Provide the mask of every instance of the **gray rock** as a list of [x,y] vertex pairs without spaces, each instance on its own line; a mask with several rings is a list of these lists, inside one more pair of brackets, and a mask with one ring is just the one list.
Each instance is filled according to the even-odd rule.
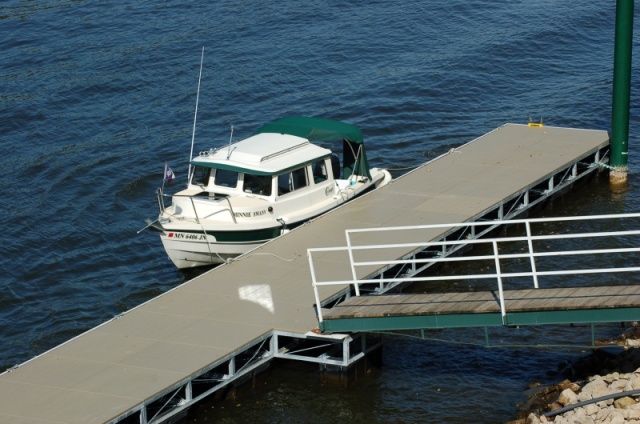
[[609,374],[602,377],[603,380],[609,384],[610,384],[614,381],[618,380],[620,378],[620,374],[618,372],[614,372],[614,373]]
[[609,419],[611,424],[623,424],[625,423],[625,419],[624,414],[621,410],[614,409],[610,409],[608,419]]
[[609,386],[609,391],[613,393],[617,392],[621,392],[624,391],[626,386],[629,381],[629,379],[621,376],[620,378],[616,380],[611,382]]
[[625,391],[640,389],[640,374],[636,373],[632,373],[634,374],[630,374],[630,377],[625,386]]
[[558,403],[559,403],[564,406],[577,403],[578,401],[578,397],[572,390],[567,388],[561,392],[558,398]]
[[615,400],[614,399],[614,404],[615,408],[623,409],[636,404],[637,402],[632,398],[628,396],[624,396],[626,397],[619,398]]
[[604,422],[609,418],[610,412],[609,408],[601,408],[598,412],[594,418],[596,422]]
[[596,415],[600,410],[601,408],[597,406],[598,405],[592,403],[584,406],[585,412],[586,412],[588,416],[596,416]]
[[539,417],[535,414],[534,413],[530,413],[527,418],[526,420],[526,424],[539,424],[548,422],[546,418],[543,416]]
[[636,405],[631,406],[623,410],[624,416],[626,420],[640,420],[640,408],[636,408],[636,406],[640,405],[636,403]]
[[[589,383],[584,386],[577,398],[581,401],[589,400],[602,395],[602,393],[608,394],[608,384],[603,380],[601,376],[594,376]],[[597,392],[599,394],[593,394]]]

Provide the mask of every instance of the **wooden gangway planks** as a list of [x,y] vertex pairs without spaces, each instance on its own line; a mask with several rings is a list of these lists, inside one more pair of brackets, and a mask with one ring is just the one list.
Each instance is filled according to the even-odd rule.
[[450,293],[416,294],[405,294],[353,297],[323,312],[324,324],[329,331],[346,331],[346,328],[368,331],[394,329],[414,329],[512,325],[565,324],[583,322],[611,322],[632,321],[640,319],[640,285],[623,286],[573,287],[542,289],[508,290],[504,292],[507,315],[502,319],[498,291],[474,291]]
[[[588,158],[609,144],[607,131],[599,131],[507,124],[422,166],[382,188],[345,205],[234,261],[202,275],[0,376],[0,423],[92,423],[115,422],[138,413],[134,421],[144,422],[153,418],[153,413],[145,414],[145,405],[163,395],[169,395],[198,375],[275,330],[303,334],[318,326],[308,263],[304,255],[307,248],[333,246],[344,241],[344,230],[352,228],[453,222],[478,219],[505,200],[544,182],[560,171],[577,163],[593,165]],[[348,263],[340,258],[325,258],[326,274],[348,272]],[[340,286],[321,289],[322,298],[329,298],[341,291]]]

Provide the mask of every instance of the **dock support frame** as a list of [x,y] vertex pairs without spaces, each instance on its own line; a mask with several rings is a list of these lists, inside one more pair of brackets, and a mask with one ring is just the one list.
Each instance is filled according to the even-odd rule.
[[381,348],[381,338],[364,333],[324,335],[311,332],[303,334],[288,332],[272,331],[253,341],[224,358],[213,363],[205,369],[168,388],[163,392],[108,422],[110,424],[143,424],[176,423],[185,416],[189,408],[198,402],[216,393],[231,389],[251,379],[255,374],[268,368],[272,359],[293,360],[319,364],[324,369],[328,368],[346,370],[372,352]]

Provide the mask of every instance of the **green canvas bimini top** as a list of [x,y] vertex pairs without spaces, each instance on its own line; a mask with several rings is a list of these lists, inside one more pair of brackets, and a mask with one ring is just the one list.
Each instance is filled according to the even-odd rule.
[[342,140],[344,144],[343,152],[344,156],[343,167],[346,179],[353,173],[371,178],[367,157],[364,147],[362,131],[354,125],[338,121],[323,118],[300,116],[289,116],[266,124],[259,128],[254,134],[267,133],[276,133],[293,135],[307,139],[311,142],[325,141],[326,142]]
[[259,128],[254,134],[265,133],[278,133],[294,135],[300,137],[305,138],[312,142],[321,141],[346,140],[352,143],[363,144],[363,136],[361,130],[354,125],[338,121],[323,118],[300,116],[292,116],[283,118],[277,120],[266,124]]

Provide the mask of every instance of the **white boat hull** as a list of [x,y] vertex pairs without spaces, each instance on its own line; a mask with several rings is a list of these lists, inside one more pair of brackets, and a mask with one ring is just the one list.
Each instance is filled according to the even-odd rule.
[[212,236],[208,236],[209,243],[206,242],[206,237],[202,234],[198,235],[198,239],[180,239],[168,235],[176,233],[171,232],[167,233],[161,233],[160,237],[166,252],[168,256],[175,266],[180,269],[184,269],[197,267],[218,265],[247,252],[261,245],[265,241],[255,242],[246,242],[226,243],[216,242]]
[[[227,224],[225,229],[234,228],[233,237],[226,237],[243,241],[220,241],[213,235],[218,231],[225,231],[219,226],[209,225],[204,219],[200,223],[180,221],[159,222],[155,227],[161,232],[160,237],[166,252],[168,256],[175,266],[180,269],[218,265],[256,248],[268,241],[311,219],[329,211],[347,202],[373,188],[388,184],[391,180],[391,175],[385,170],[376,169],[374,180],[364,184],[360,183],[352,186],[339,186],[333,198],[334,202],[326,204],[323,209],[311,211],[307,215],[297,217],[294,222],[287,222],[285,227],[280,227],[281,223],[273,220],[265,222],[264,228],[256,228],[254,224],[251,228],[245,227],[241,224]],[[263,230],[270,233],[269,237],[264,236],[257,240],[247,240],[247,234]]]
[[[164,193],[164,185],[156,192],[160,214],[154,222],[148,221],[147,228],[159,231],[162,243],[171,261],[180,269],[220,264],[254,249],[262,244],[371,190],[388,184],[392,178],[389,172],[383,169],[369,167],[362,134],[359,128],[351,124],[317,117],[289,116],[263,125],[249,137],[235,142],[232,135],[227,145],[202,151],[190,160],[187,187],[170,195]],[[163,182],[170,182],[176,176],[166,163]],[[171,203],[166,206],[166,197],[171,197]]]

